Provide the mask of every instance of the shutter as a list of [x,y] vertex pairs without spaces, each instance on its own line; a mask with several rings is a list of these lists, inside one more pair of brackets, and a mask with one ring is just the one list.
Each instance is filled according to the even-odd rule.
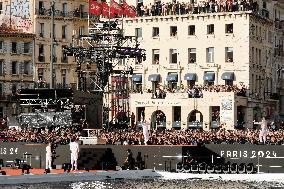
[[24,62],[18,62],[19,68],[19,74],[23,74],[24,72]]
[[6,53],[11,52],[11,46],[12,46],[11,42],[5,41],[4,40],[3,47],[3,52]]
[[3,75],[7,74],[6,73],[6,62],[7,61],[3,60]]

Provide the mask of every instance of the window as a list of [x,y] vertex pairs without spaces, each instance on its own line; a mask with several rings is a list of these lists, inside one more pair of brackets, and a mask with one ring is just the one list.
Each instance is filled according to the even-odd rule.
[[159,27],[153,27],[153,32],[152,37],[159,37]]
[[159,64],[159,49],[154,49],[152,50],[153,58],[153,64]]
[[251,52],[251,61],[253,64],[255,59],[254,58],[255,54],[254,53],[254,47],[252,47]]
[[135,35],[137,38],[141,38],[142,36],[142,28],[135,28]]
[[4,75],[4,60],[0,60],[0,75]]
[[65,86],[66,84],[66,76],[67,72],[66,69],[62,69],[61,71],[62,81],[62,85]]
[[12,74],[15,74],[13,75],[18,74],[18,62],[16,61],[12,61]]
[[43,44],[39,44],[39,54],[38,61],[40,62],[44,62],[45,61],[44,52],[44,45]]
[[190,25],[188,28],[188,35],[195,35],[195,25]]
[[62,28],[62,39],[66,39],[67,26],[65,25],[63,25]]
[[17,53],[17,42],[12,42],[12,53]]
[[0,2],[0,14],[2,14],[3,10],[3,2]]
[[210,24],[208,25],[207,26],[207,34],[214,34],[214,24]]
[[225,33],[233,33],[233,24],[226,24],[225,27]]
[[24,53],[30,53],[30,51],[31,43],[29,42],[25,42],[24,45]]
[[177,26],[170,26],[170,36],[172,37],[176,37],[177,35]]
[[80,36],[84,35],[84,26],[81,26],[79,29],[79,34]]
[[39,68],[38,71],[38,80],[41,80],[42,82],[44,73],[44,68]]
[[44,7],[43,1],[39,1],[39,9],[43,9]]
[[206,49],[206,59],[207,63],[213,63],[214,61],[214,48],[212,47],[210,47]]
[[3,41],[0,41],[0,50],[3,50]]
[[225,61],[228,62],[233,62],[233,47],[225,47]]
[[39,31],[40,29],[39,33],[40,37],[44,37],[44,23],[40,23],[40,24],[39,28],[40,26]]
[[62,6],[62,16],[65,16],[67,13],[67,3],[63,3]]
[[30,73],[31,63],[30,61],[24,61],[24,68],[23,73],[27,75],[31,74]]
[[233,86],[233,80],[225,80],[225,85],[229,86]]
[[62,46],[61,62],[64,63],[68,63],[68,59],[66,53],[64,53],[64,48],[67,46]]
[[176,64],[177,62],[177,49],[170,49],[170,63],[172,64]]
[[189,63],[196,63],[196,48],[189,48],[188,51],[188,57]]

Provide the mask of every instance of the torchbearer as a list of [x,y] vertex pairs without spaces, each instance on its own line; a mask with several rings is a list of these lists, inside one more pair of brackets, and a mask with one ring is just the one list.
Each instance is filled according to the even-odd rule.
[[71,159],[71,170],[78,170],[77,161],[78,161],[79,153],[79,144],[77,143],[75,138],[72,138],[70,143]]
[[259,140],[260,142],[265,144],[266,142],[266,138],[268,131],[267,122],[265,118],[266,117],[263,117],[261,122],[253,122],[256,124],[260,124],[261,128],[260,127]]
[[52,167],[52,146],[50,141],[46,147],[46,169],[50,169],[51,171]]

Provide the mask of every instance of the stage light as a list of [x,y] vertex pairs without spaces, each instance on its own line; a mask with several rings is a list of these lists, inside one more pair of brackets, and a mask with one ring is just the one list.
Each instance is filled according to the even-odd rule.
[[177,164],[176,167],[176,172],[183,172],[183,164],[181,162]]
[[227,162],[223,165],[222,166],[223,173],[227,174],[230,173],[230,166],[231,166],[230,162]]
[[183,167],[184,171],[184,172],[188,173],[191,172],[191,165],[187,163],[186,164],[185,163]]
[[245,173],[246,173],[246,168],[247,168],[245,163],[242,163],[238,165],[238,172],[242,174]]
[[247,163],[247,173],[250,174],[257,172],[256,170],[256,166],[255,168],[253,163],[249,163],[248,165]]
[[208,164],[207,167],[207,173],[214,173],[214,164]]
[[207,169],[207,164],[204,162],[203,162],[199,164],[199,172],[203,174],[204,173],[206,173]]
[[232,165],[231,163],[231,173],[234,174],[238,173],[238,164],[237,163],[233,163]]

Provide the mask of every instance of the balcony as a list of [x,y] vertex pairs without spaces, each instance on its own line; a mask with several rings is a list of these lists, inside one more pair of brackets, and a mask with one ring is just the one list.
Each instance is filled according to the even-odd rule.
[[[67,17],[71,18],[74,17],[87,19],[88,17],[88,12],[83,12],[77,9],[75,9],[75,10],[67,12],[68,11],[56,10],[55,9],[54,16],[57,17]],[[39,8],[38,10],[36,7],[35,11],[35,15],[40,16],[47,17],[51,16],[51,9]]]
[[53,87],[56,89],[76,89],[77,88],[77,84],[75,83],[65,84],[59,83],[55,83],[57,84]]

